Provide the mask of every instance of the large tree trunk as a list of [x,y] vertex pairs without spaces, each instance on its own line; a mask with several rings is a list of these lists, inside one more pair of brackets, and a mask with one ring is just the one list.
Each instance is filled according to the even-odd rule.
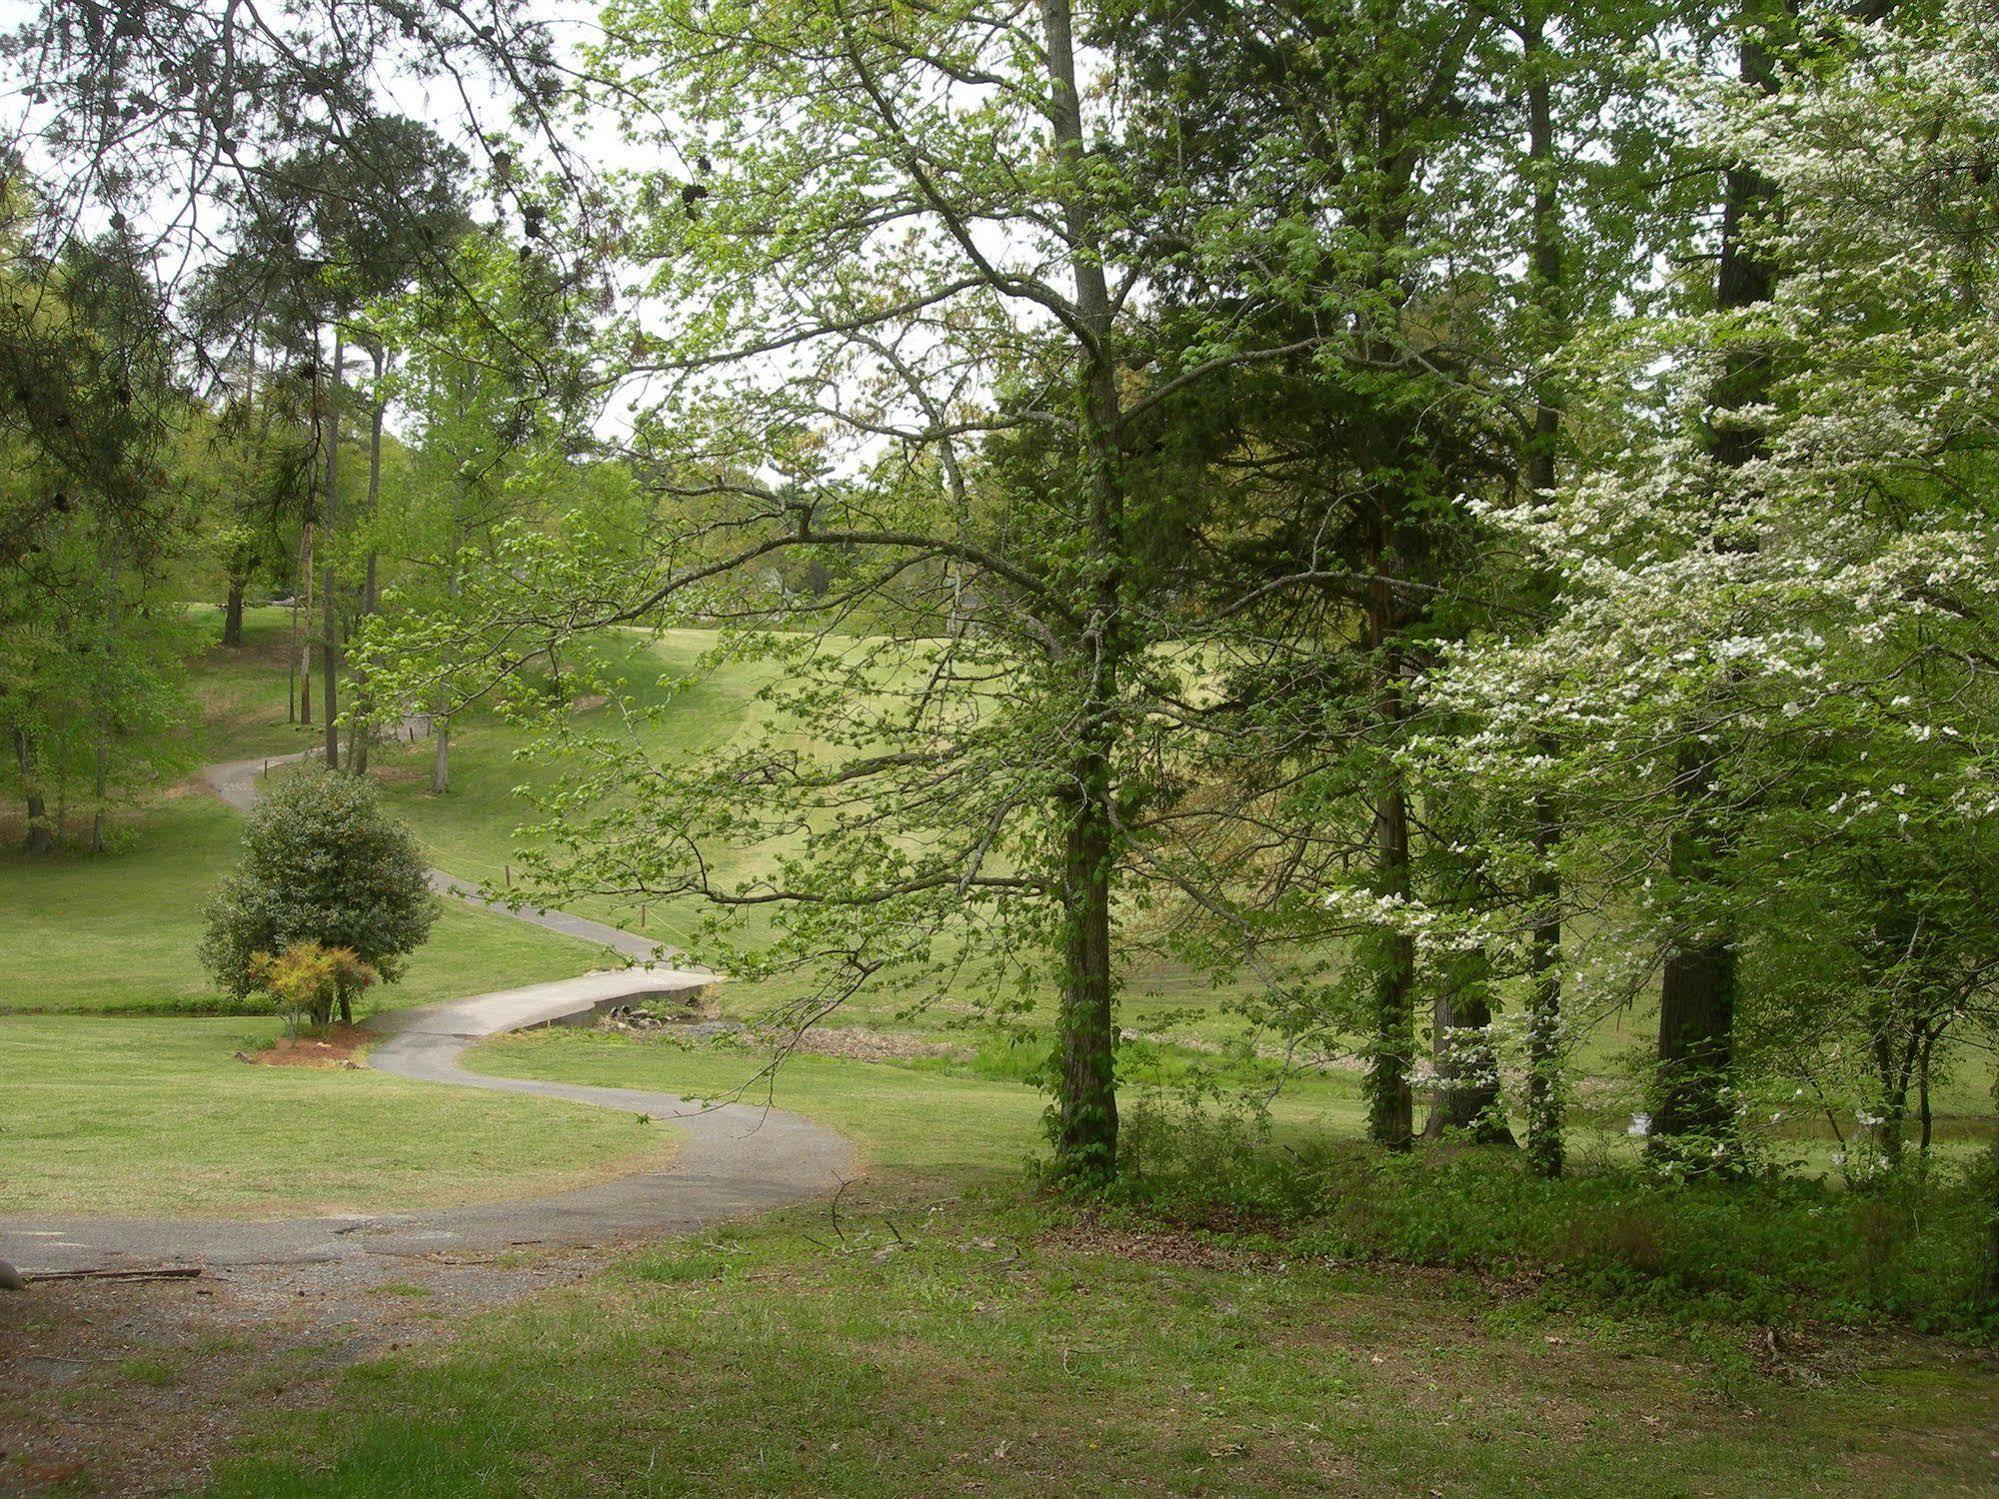
[[229,578],[221,643],[225,647],[241,647],[243,643],[243,622],[245,595],[247,584],[245,580]]
[[17,767],[23,783],[26,818],[23,851],[30,855],[48,854],[54,850],[56,841],[54,831],[49,822],[44,797],[35,778],[35,760],[32,742],[25,727],[17,723],[13,731],[14,744]]
[[1485,952],[1468,953],[1457,963],[1451,981],[1437,994],[1433,1006],[1435,1084],[1423,1138],[1434,1141],[1451,1131],[1465,1132],[1476,1144],[1513,1144],[1513,1137],[1498,1106],[1500,1094],[1499,1059],[1491,1038],[1490,962]]
[[[1684,807],[1682,829],[1672,842],[1673,871],[1710,908],[1675,938],[1662,972],[1657,1078],[1649,1149],[1656,1157],[1701,1170],[1734,1169],[1733,1028],[1738,992],[1735,924],[1727,916],[1727,901],[1711,899],[1717,883],[1725,880],[1725,839],[1707,799],[1726,750],[1691,741],[1679,757],[1674,788]],[[1722,237],[1716,287],[1718,308],[1742,309],[1770,300],[1776,288],[1776,270],[1747,241],[1752,221],[1772,205],[1775,187],[1757,172],[1738,165],[1725,175]],[[1762,349],[1738,348],[1729,353],[1714,396],[1713,454],[1722,469],[1742,469],[1762,452],[1761,435],[1754,424],[1728,420],[1729,414],[1762,402],[1771,386],[1768,356]],[[1759,39],[1748,38],[1740,46],[1742,80],[1767,92],[1776,91],[1774,60]],[[1743,22],[1763,20],[1762,0],[1745,0]]]
[[109,747],[105,733],[100,730],[95,756],[93,787],[94,804],[92,817],[89,850],[93,854],[103,854],[107,849],[107,806]]
[[1738,994],[1737,956],[1727,937],[1698,936],[1676,944],[1665,960],[1662,976],[1658,1058],[1651,1126],[1651,1149],[1656,1156],[1677,1158],[1683,1164],[1707,1170],[1728,1161],[1735,1132],[1735,1108],[1730,1086],[1733,1058],[1733,1023]]
[[[443,711],[444,699],[440,695],[439,708],[431,714],[431,725],[435,743],[433,768],[431,780],[431,793],[439,796],[449,791],[450,720],[447,712]],[[459,590],[459,566],[457,558],[458,546],[454,544],[450,574],[447,583],[447,596],[455,599]],[[462,539],[454,536],[455,543]]]
[[[106,850],[108,779],[111,735],[114,727],[109,718],[109,680],[97,706],[98,713],[93,786],[93,810],[90,839],[90,853],[101,854]],[[104,603],[105,637],[102,664],[108,676],[117,644],[120,560],[119,552],[114,548],[106,562]]]
[[1565,1163],[1562,1012],[1560,881],[1551,864],[1561,834],[1552,805],[1546,797],[1536,799],[1534,814],[1535,869],[1530,877],[1528,894],[1531,912],[1527,1052],[1527,1154],[1532,1169],[1546,1177],[1560,1177]]
[[1927,1164],[1933,1141],[1934,1118],[1931,1087],[1933,1048],[1941,1032],[1941,1024],[1925,1024],[1917,1053],[1916,1082],[1918,1099],[1919,1153],[1923,1163]]
[[[1373,1038],[1366,1084],[1370,1138],[1389,1149],[1408,1150],[1413,1142],[1413,1093],[1415,960],[1413,940],[1405,933],[1390,930],[1380,937],[1381,948],[1374,965],[1373,1002]],[[1392,785],[1378,794],[1375,807],[1377,885],[1385,893],[1408,893],[1409,830],[1407,800],[1398,776]]]
[[330,386],[325,405],[326,456],[325,469],[325,497],[322,516],[329,544],[325,546],[322,581],[323,626],[321,670],[324,698],[325,763],[328,770],[339,769],[338,696],[338,669],[340,649],[337,627],[335,548],[330,544],[336,523],[338,464],[340,437],[339,403],[345,342],[336,329],[334,340]]
[[[1413,939],[1404,932],[1385,928],[1374,937],[1372,1025],[1369,1066],[1365,1084],[1370,1138],[1389,1149],[1408,1150],[1414,1142],[1412,1075],[1415,1045],[1415,955]],[[1384,569],[1390,564],[1385,534],[1369,550],[1368,644],[1378,671],[1377,721],[1388,751],[1399,734],[1404,712],[1401,651],[1394,639],[1393,599]],[[1389,754],[1384,753],[1380,780],[1373,798],[1374,886],[1380,896],[1406,898],[1410,891],[1410,821],[1406,784]],[[1388,519],[1384,513],[1379,523],[1385,533]]]
[[[1527,1152],[1531,1168],[1543,1176],[1558,1177],[1564,1168],[1561,885],[1553,863],[1562,835],[1553,799],[1540,795],[1532,805],[1534,868],[1529,880],[1530,938],[1527,1043]],[[1549,71],[1543,14],[1537,5],[1529,14],[1521,37],[1528,78],[1529,156],[1533,177],[1531,278],[1549,352],[1566,341],[1567,311]],[[1537,375],[1535,421],[1527,452],[1526,476],[1529,489],[1543,495],[1556,488],[1561,404],[1551,370]]]
[[441,795],[449,791],[449,762],[450,730],[448,718],[438,715],[433,717],[434,755],[430,789],[432,794]]
[[303,584],[303,628],[299,625],[300,609],[295,599],[293,635],[298,664],[298,722],[306,727],[312,724],[312,684],[310,632],[313,608],[315,525],[309,520],[304,531],[301,573]]
[[[1081,693],[1076,790],[1064,799],[1063,940],[1064,985],[1059,1019],[1056,1172],[1087,1186],[1107,1184],[1117,1169],[1118,1122],[1114,1061],[1111,895],[1116,853],[1111,752],[1125,635],[1122,617],[1124,530],[1121,453],[1118,438],[1121,415],[1112,308],[1092,210],[1079,194],[1062,203],[1079,317],[1089,332],[1088,346],[1080,350],[1088,511],[1087,526],[1095,578],[1086,626],[1077,655],[1087,674]],[[1081,172],[1085,149],[1069,0],[1041,0],[1049,84],[1049,121],[1054,148],[1069,170]]]
[[1061,951],[1064,973],[1058,1023],[1058,1097],[1055,1160],[1058,1175],[1086,1184],[1101,1184],[1115,1175],[1118,1123],[1115,1076],[1110,881],[1114,839],[1109,807],[1103,797],[1108,773],[1103,758],[1092,755],[1074,767],[1081,790],[1064,810],[1063,926]]

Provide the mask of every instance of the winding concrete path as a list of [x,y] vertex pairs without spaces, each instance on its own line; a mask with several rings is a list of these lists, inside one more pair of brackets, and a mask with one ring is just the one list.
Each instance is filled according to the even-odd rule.
[[[713,983],[711,972],[648,966],[588,973],[578,977],[379,1014],[367,1022],[385,1035],[366,1055],[371,1066],[402,1078],[540,1097],[615,1109],[672,1123],[680,1148],[663,1169],[628,1175],[553,1195],[418,1212],[256,1221],[0,1217],[0,1256],[27,1274],[172,1262],[210,1265],[311,1264],[447,1252],[487,1252],[522,1246],[577,1246],[688,1231],[726,1218],[829,1194],[856,1168],[851,1145],[835,1131],[792,1114],[738,1103],[705,1108],[672,1094],[485,1076],[462,1069],[460,1056],[480,1040],[510,1031],[583,1017],[621,1001]],[[559,912],[517,912],[498,904],[495,911],[611,946],[631,957],[656,958],[663,949],[631,934]],[[241,810],[255,804],[255,778],[264,760],[211,765],[204,774],[217,795]],[[462,883],[432,870],[433,884],[455,894]]]

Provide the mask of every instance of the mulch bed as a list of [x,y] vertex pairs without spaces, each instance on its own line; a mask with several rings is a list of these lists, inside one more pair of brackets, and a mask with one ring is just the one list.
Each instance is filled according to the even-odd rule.
[[258,1065],[331,1068],[360,1066],[355,1056],[359,1050],[379,1038],[379,1034],[362,1026],[344,1026],[336,1024],[319,1033],[303,1032],[296,1038],[281,1038],[274,1045],[256,1052],[240,1051],[236,1053],[239,1060]]

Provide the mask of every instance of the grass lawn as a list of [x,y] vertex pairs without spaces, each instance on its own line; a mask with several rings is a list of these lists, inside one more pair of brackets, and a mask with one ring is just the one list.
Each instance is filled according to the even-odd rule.
[[[292,659],[290,610],[266,606],[245,609],[245,645],[231,649],[212,643],[190,661],[189,685],[200,715],[196,735],[201,761],[215,761],[292,753],[323,743],[323,729],[289,722],[288,668]],[[214,605],[189,605],[188,612],[211,642],[220,640],[222,615]],[[315,688],[315,713],[320,706]]]
[[1658,1330],[1512,1317],[1475,1285],[1235,1255],[1164,1237],[1133,1242],[1043,1209],[887,1199],[855,1204],[841,1239],[824,1213],[794,1213],[658,1248],[593,1281],[478,1320],[447,1347],[387,1356],[353,1368],[311,1409],[268,1418],[212,1489],[217,1495],[538,1496],[733,1494],[1364,1494],[1903,1495],[1986,1494],[1999,1472],[1991,1441],[1999,1384],[1975,1358],[1850,1346],[1829,1367],[1771,1371],[1742,1344],[1700,1343]]
[[[118,846],[104,857],[67,853],[41,860],[0,853],[0,1013],[67,1011],[199,1013],[237,1008],[217,991],[196,958],[204,903],[237,856],[242,819],[205,792],[191,791],[162,802],[122,827]],[[403,983],[370,990],[362,1009],[397,1007],[570,976],[611,960],[605,952],[588,944],[454,902],[440,901],[440,916],[427,945],[412,957]]]
[[[1986,1356],[1939,1342],[1796,1335],[1773,1357],[1757,1331],[1565,1313],[1533,1301],[1530,1284],[1449,1272],[1372,1268],[1247,1237],[1196,1233],[1024,1196],[1010,1173],[1038,1141],[1039,1096],[1019,1085],[802,1056],[784,1069],[776,1101],[837,1123],[859,1140],[876,1174],[844,1194],[837,1218],[823,1203],[662,1244],[589,1281],[477,1319],[450,1341],[360,1363],[318,1400],[264,1417],[212,1488],[217,1495],[985,1494],[1532,1493],[1936,1495],[1985,1493],[1998,1475],[1999,1377]],[[742,1081],[744,1055],[580,1033],[540,1033],[487,1044],[474,1064],[497,1073],[721,1091]]]
[[[802,1053],[786,1059],[773,1081],[759,1077],[768,1055],[752,1045],[680,1045],[671,1040],[637,1039],[586,1029],[550,1028],[498,1037],[470,1051],[463,1064],[471,1070],[502,1076],[672,1091],[691,1097],[766,1102],[831,1124],[855,1140],[870,1167],[962,1179],[967,1173],[1016,1179],[1030,1156],[1043,1152],[1046,1094],[1016,1079],[981,1074],[977,1060],[958,1066],[924,1058],[893,1066]],[[1295,1140],[1329,1134],[1358,1135],[1365,1112],[1353,1077],[1339,1074],[1298,1088],[1272,1105],[1278,1137]],[[1127,1089],[1126,1109],[1133,1107],[1137,1094]]]
[[52,1016],[0,1016],[0,1199],[9,1214],[229,1217],[411,1208],[539,1193],[643,1167],[671,1152],[671,1134],[618,1111],[406,1081],[368,1070],[250,1066],[233,1053],[263,1045],[280,1032],[277,1020],[257,1018],[158,1019]]
[[[744,1101],[770,1103],[830,1123],[857,1141],[869,1166],[921,1173],[1015,1172],[1043,1142],[1040,1121],[1046,1098],[1020,1083],[959,1077],[801,1054],[785,1061],[772,1088],[752,1084]],[[731,1098],[753,1080],[764,1059],[754,1051],[729,1047],[685,1047],[658,1041],[638,1041],[583,1029],[552,1028],[500,1037],[478,1046],[463,1059],[467,1069],[496,1075],[672,1091],[694,1098]]]

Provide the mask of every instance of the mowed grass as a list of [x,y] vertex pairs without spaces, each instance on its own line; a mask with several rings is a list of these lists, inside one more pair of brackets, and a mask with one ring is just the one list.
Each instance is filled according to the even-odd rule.
[[[200,717],[191,729],[204,762],[290,754],[323,744],[323,727],[292,722],[289,715],[296,701],[288,673],[295,662],[290,610],[267,606],[245,609],[243,646],[221,647],[222,612],[213,605],[193,604],[186,611],[209,643],[189,662],[189,687]],[[315,679],[315,718],[321,706]]]
[[[1047,1094],[1018,1080],[979,1074],[976,1060],[956,1070],[925,1058],[906,1065],[870,1063],[810,1054],[791,1055],[772,1074],[769,1053],[753,1045],[682,1045],[669,1038],[638,1038],[584,1029],[553,1028],[498,1037],[470,1051],[463,1065],[492,1075],[675,1092],[690,1098],[766,1104],[826,1122],[854,1139],[868,1167],[929,1176],[977,1176],[1017,1181],[1032,1157],[1045,1154]],[[1330,1134],[1358,1134],[1364,1114],[1357,1085],[1349,1076],[1316,1080],[1273,1102],[1273,1120],[1279,1139],[1300,1140]],[[1136,1101],[1136,1090],[1126,1091],[1127,1107]]]
[[463,1061],[467,1069],[502,1076],[664,1090],[695,1099],[769,1104],[830,1124],[856,1141],[868,1166],[924,1173],[1018,1173],[1043,1140],[1040,1123],[1045,1097],[1018,1083],[952,1076],[811,1055],[788,1058],[772,1080],[758,1078],[766,1058],[750,1048],[675,1045],[669,1041],[629,1039],[605,1032],[553,1028],[498,1038],[476,1047]]
[[[242,819],[203,790],[189,790],[121,825],[117,847],[102,857],[70,852],[33,860],[11,851],[0,856],[0,1013],[75,1011],[151,1013],[211,1013],[244,1008],[217,990],[197,959],[204,904],[238,856]],[[411,958],[404,981],[370,990],[360,1006],[366,1012],[568,977],[614,961],[603,949],[456,902],[439,901],[439,917],[428,943]]]
[[666,1126],[641,1124],[631,1113],[401,1080],[369,1070],[255,1066],[237,1059],[276,1038],[276,1020],[0,1016],[0,1200],[10,1216],[230,1217],[403,1209],[533,1195],[653,1165],[671,1153],[674,1139]]
[[[217,1496],[728,1494],[1719,1494],[1834,1493],[1885,1495],[1983,1494],[1998,1474],[1999,1379],[1986,1358],[1938,1344],[1850,1342],[1795,1366],[1769,1360],[1755,1329],[1692,1329],[1551,1312],[1475,1276],[1362,1268],[1265,1242],[1195,1234],[1021,1194],[1017,1164],[1038,1143],[1039,1096],[1019,1085],[802,1056],[781,1073],[774,1101],[836,1123],[860,1143],[872,1175],[826,1202],[666,1242],[587,1282],[475,1320],[446,1347],[396,1354],[352,1368],[320,1397],[264,1419],[212,1485]],[[488,1043],[473,1064],[496,1072],[726,1093],[749,1071],[741,1053],[548,1032]]]
[[1984,1495],[1999,1472],[1991,1451],[1994,1380],[1934,1358],[1909,1366],[1864,1355],[1808,1382],[1764,1372],[1743,1350],[1697,1350],[1680,1338],[1554,1322],[1509,1326],[1450,1283],[1194,1252],[1161,1240],[1139,1254],[1099,1251],[1088,1232],[1031,1211],[947,1211],[912,1201],[857,1204],[841,1239],[825,1215],[793,1214],[659,1248],[594,1281],[479,1320],[445,1350],[392,1355],[351,1369],[312,1409],[267,1419],[209,1491],[223,1496],[758,1495],[1344,1494]]

